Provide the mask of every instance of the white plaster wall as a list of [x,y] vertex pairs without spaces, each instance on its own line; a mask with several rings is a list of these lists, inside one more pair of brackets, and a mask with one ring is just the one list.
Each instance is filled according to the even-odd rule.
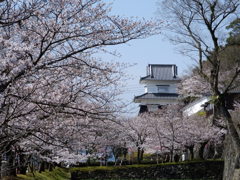
[[[157,85],[169,85],[168,90],[169,91],[162,91],[162,93],[177,93],[177,87],[178,81],[169,81],[151,80],[143,80],[139,83],[146,85],[144,86],[145,92],[146,93],[158,93],[158,89]],[[156,106],[157,107],[153,106],[149,109],[155,110],[153,109],[157,109],[158,105],[176,104],[178,99],[179,98],[172,98],[168,99],[163,98],[165,99],[135,99],[135,103],[139,103],[143,105],[153,105],[155,104]]]
[[201,99],[200,98],[200,102],[199,100],[196,104],[191,105],[191,104],[188,106],[186,108],[183,112],[183,115],[186,116],[190,116],[202,110],[203,109],[202,105],[209,101],[209,97],[205,97]]
[[181,81],[167,80],[142,80],[141,79],[140,84],[149,85],[155,85],[160,84],[158,85],[172,84],[176,84]]
[[169,85],[168,90],[169,91],[161,91],[159,92],[166,93],[177,93],[177,86],[176,84],[172,84],[162,83],[161,84],[159,83],[157,84],[146,84],[145,89],[145,93],[158,93],[158,89],[157,85]]
[[177,98],[175,99],[150,99],[138,100],[137,104],[138,103],[142,103],[140,104],[145,105],[153,104],[160,105],[175,104],[177,103]]
[[148,87],[146,86],[144,86],[144,92],[147,93],[148,91]]
[[147,105],[148,110],[149,112],[153,112],[158,110],[158,105]]

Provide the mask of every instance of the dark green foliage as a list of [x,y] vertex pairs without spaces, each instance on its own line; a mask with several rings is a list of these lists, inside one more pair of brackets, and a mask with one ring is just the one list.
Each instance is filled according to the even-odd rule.
[[231,31],[229,34],[229,36],[227,40],[227,44],[230,45],[236,45],[236,44],[240,45],[240,18],[239,18],[235,19],[235,20],[231,22],[229,26],[227,26],[227,29],[230,29]]
[[[207,161],[195,161],[187,162],[189,161],[184,162],[174,163],[175,162],[170,163],[158,164],[160,165],[152,164],[153,165],[147,164],[143,165],[143,164],[138,165],[118,166],[112,166],[82,167],[66,169],[60,168],[55,168],[52,172],[48,171],[40,173],[31,174],[25,175],[20,175],[16,178],[11,180],[71,180],[70,173],[80,172],[88,176],[86,180],[96,179],[107,180],[137,180],[143,179],[146,180],[151,180],[155,179],[162,180],[166,179],[171,180],[169,179],[175,180],[182,178],[169,177],[169,174],[168,174],[168,178],[159,176],[160,177],[150,177],[149,174],[152,175],[155,173],[155,175],[159,175],[159,170],[162,171],[163,169],[165,174],[170,173],[170,176],[174,174],[174,167],[180,167],[181,172],[179,173],[182,174],[192,171],[192,174],[196,174],[196,171],[191,169],[192,167],[202,170],[201,175],[207,174],[212,177],[214,176],[205,169],[211,170],[217,174],[215,175],[221,176],[221,173],[216,173],[221,170],[223,164],[222,160],[211,160]],[[134,177],[136,172],[142,175],[140,177]],[[121,177],[122,174],[126,174],[130,177]],[[75,180],[73,174],[72,180]],[[197,177],[193,179],[202,179]],[[185,180],[190,179],[186,177]],[[106,175],[112,175],[110,176],[107,177]],[[207,178],[203,178],[206,180]]]
[[75,168],[71,170],[71,180],[90,179],[119,179],[156,179],[187,179],[213,179],[218,180],[222,179],[223,165],[223,161],[213,160],[215,161],[195,161],[191,162],[169,163],[156,165],[130,165],[126,166],[104,167],[95,167]]

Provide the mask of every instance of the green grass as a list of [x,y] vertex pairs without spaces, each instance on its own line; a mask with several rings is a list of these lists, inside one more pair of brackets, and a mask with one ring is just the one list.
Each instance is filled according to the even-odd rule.
[[47,171],[40,173],[36,172],[35,174],[34,172],[34,175],[30,173],[26,175],[18,175],[16,179],[13,180],[69,180],[70,178],[70,174],[68,170],[67,169],[57,168],[56,168],[52,171]]
[[152,166],[156,166],[154,165],[148,165],[140,164],[138,165],[131,165],[115,166],[96,166],[80,167],[72,168],[71,167],[70,172],[79,171],[88,171],[88,172],[101,170],[106,171],[110,171],[119,169],[132,168],[147,167]]

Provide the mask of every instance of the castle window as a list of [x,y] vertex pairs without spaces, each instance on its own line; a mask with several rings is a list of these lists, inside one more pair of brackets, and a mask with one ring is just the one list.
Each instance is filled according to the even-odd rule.
[[168,92],[169,88],[169,85],[157,85],[157,91],[160,92]]

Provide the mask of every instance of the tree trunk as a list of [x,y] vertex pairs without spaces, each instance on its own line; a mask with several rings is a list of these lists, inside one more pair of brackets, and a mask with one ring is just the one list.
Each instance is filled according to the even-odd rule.
[[143,159],[144,150],[140,147],[138,147],[137,150],[137,163],[140,164]]
[[204,156],[202,155],[204,155],[204,151],[205,147],[208,142],[209,141],[206,141],[202,143],[201,142],[198,154],[200,159],[204,160]]
[[125,162],[127,159],[128,149],[125,147],[123,149],[123,155]]
[[187,147],[190,153],[190,160],[193,160],[194,158],[194,144],[193,146],[189,146]]
[[240,153],[236,151],[234,147],[234,142],[233,144],[232,139],[229,134],[227,134],[225,139],[224,146],[224,169],[223,180],[233,180],[234,176],[235,170],[237,170],[236,165],[238,160],[239,154]]
[[27,167],[28,166],[22,165],[21,165],[19,169],[19,173],[22,174],[26,175]]
[[48,164],[48,169],[49,171],[53,171],[54,167],[55,166],[51,163]]
[[2,169],[2,159],[3,161],[2,157],[2,153],[0,153],[0,179],[2,179],[1,173],[2,175],[1,171],[2,173],[1,167]]
[[18,164],[19,168],[19,173],[22,174],[26,174],[27,168],[27,162],[26,158],[24,154],[20,153],[19,156],[19,166]]
[[[229,112],[227,111],[226,107],[222,107],[223,114],[227,122],[228,133],[226,136],[224,144],[224,172],[223,179],[226,180],[230,180],[239,179],[240,173],[239,174],[240,166],[240,137],[239,139],[240,130],[238,126],[239,126],[239,119],[233,120]],[[239,118],[239,115],[235,117]]]
[[16,168],[15,155],[12,150],[8,150],[6,153],[6,160],[2,161],[1,172],[1,176],[2,178],[8,176],[16,176]]
[[[219,97],[218,102],[215,104],[214,109],[214,118],[218,119],[219,118],[223,118],[224,122],[225,122],[227,127],[228,133],[225,137],[224,146],[224,166],[223,179],[226,180],[232,180],[239,179],[240,175],[239,171],[240,169],[240,135],[239,122],[237,118],[235,122],[228,110],[226,106],[226,95],[222,94]],[[239,114],[237,117],[239,118]]]
[[39,169],[39,173],[43,172],[44,170],[45,172],[45,162],[43,161],[41,161]]
[[141,157],[140,159],[141,154],[140,156],[141,152],[141,148],[139,146],[137,149],[137,163],[140,164],[141,162]]
[[140,154],[140,160],[142,161],[143,160],[144,150],[145,149],[141,149]]
[[208,143],[208,145],[206,148],[205,146],[206,154],[205,158],[208,159],[213,159],[215,154],[216,149],[215,151],[216,148],[215,146],[216,146],[214,142],[212,142]]
[[170,153],[170,162],[173,162],[173,150],[171,150]]

